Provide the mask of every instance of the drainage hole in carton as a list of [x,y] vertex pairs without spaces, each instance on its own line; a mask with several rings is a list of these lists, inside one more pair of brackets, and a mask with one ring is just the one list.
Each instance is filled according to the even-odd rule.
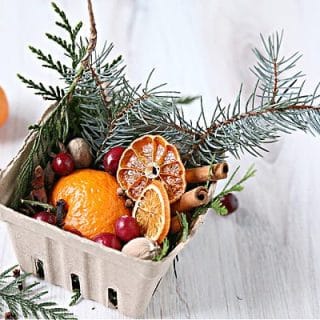
[[113,290],[115,289],[109,288],[108,289],[108,307],[115,308],[117,308],[118,303],[117,298],[117,291]]
[[35,259],[34,262],[35,268],[35,272],[37,276],[41,279],[44,279],[45,278],[44,267],[43,261],[42,261],[39,259]]
[[71,276],[72,291],[79,291],[80,293],[80,285],[79,276],[75,274],[72,273]]

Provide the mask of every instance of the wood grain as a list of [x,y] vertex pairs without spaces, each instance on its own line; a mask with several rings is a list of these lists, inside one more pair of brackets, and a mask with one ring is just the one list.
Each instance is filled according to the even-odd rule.
[[[298,133],[287,137],[282,137],[278,143],[269,147],[270,153],[258,160],[244,154],[241,161],[229,159],[231,170],[240,163],[243,170],[254,162],[258,171],[256,178],[250,181],[239,197],[241,206],[236,214],[223,218],[210,213],[195,239],[179,257],[176,280],[172,268],[163,279],[145,314],[145,318],[320,318],[320,223],[319,200],[320,155],[319,138]],[[116,43],[115,53],[123,53],[128,65],[128,74],[134,84],[145,80],[151,68],[156,67],[154,83],[168,82],[171,89],[179,90],[186,94],[203,94],[207,113],[219,94],[226,103],[233,100],[241,82],[245,83],[244,93],[248,93],[255,80],[248,70],[255,60],[250,48],[259,44],[259,33],[268,34],[276,30],[285,29],[283,53],[287,55],[299,50],[305,54],[299,65],[308,76],[307,88],[312,88],[319,80],[320,69],[319,56],[319,29],[320,1],[282,0],[257,1],[251,0],[228,1],[206,0],[196,1],[94,0],[98,32],[98,46],[102,47],[102,39],[108,39]],[[35,122],[48,105],[34,96],[20,84],[15,75],[19,72],[45,82],[55,83],[55,75],[40,68],[25,47],[30,44],[52,51],[53,47],[45,40],[44,32],[54,30],[53,15],[48,1],[31,0],[27,1],[0,0],[0,84],[7,92],[11,108],[10,120],[0,131],[0,167],[3,168],[16,153],[27,131],[27,126]],[[123,318],[117,313],[91,301],[83,301],[72,309],[79,318]],[[13,264],[16,260],[5,225],[0,222],[0,270]],[[87,20],[85,3],[68,0],[59,0],[60,4],[70,13],[72,21]],[[71,293],[49,285],[50,297],[65,305],[69,304]],[[196,111],[192,107],[185,113],[192,118],[196,117]]]

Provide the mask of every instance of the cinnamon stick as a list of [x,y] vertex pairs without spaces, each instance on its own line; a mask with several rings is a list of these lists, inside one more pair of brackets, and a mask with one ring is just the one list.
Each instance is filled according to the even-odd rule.
[[32,200],[36,199],[37,200],[44,203],[47,203],[47,199],[48,200],[45,188],[45,182],[44,171],[41,166],[38,165],[35,169],[33,179],[31,183],[32,187],[32,190],[30,194]]
[[182,225],[181,225],[179,217],[176,215],[172,217],[170,223],[170,232],[174,234],[177,233],[182,229]]
[[226,162],[220,162],[222,163],[218,163],[211,166],[205,166],[187,169],[186,172],[186,179],[187,183],[203,183],[207,181],[214,181],[226,178],[229,170],[228,165]]
[[172,212],[176,212],[176,211],[185,213],[195,208],[208,203],[208,189],[202,186],[199,186],[183,194],[181,198],[176,202],[172,204],[171,208]]

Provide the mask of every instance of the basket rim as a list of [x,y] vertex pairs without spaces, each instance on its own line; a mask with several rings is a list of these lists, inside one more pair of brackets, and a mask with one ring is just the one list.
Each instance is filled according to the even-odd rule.
[[36,220],[30,217],[12,209],[0,203],[0,220],[19,226],[24,226],[25,229],[39,229],[40,225],[42,229],[47,229],[46,236],[51,239],[55,240],[59,237],[60,241],[64,241],[72,246],[75,241],[81,243],[81,247],[92,254],[93,252],[102,254],[106,253],[111,254],[143,264],[150,266],[158,266],[165,263],[169,260],[176,256],[193,237],[197,230],[199,225],[203,222],[205,214],[199,216],[195,224],[187,238],[184,242],[180,242],[169,254],[160,261],[146,260],[131,256],[126,254],[121,251],[110,248],[86,238],[77,235],[42,221]]

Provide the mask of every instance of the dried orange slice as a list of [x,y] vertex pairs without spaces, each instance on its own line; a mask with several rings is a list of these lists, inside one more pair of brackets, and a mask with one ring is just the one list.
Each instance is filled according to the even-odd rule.
[[117,174],[117,180],[120,185],[126,192],[128,197],[136,201],[142,193],[145,187],[152,183],[156,179],[162,181],[167,192],[170,204],[177,201],[185,191],[186,186],[185,173],[185,169],[180,158],[180,156],[175,146],[169,143],[162,137],[158,135],[146,135],[135,140],[131,144],[123,153],[120,159]]
[[166,190],[162,182],[155,180],[145,188],[137,201],[133,210],[132,216],[135,217],[141,231],[144,236],[161,244],[169,232],[170,226],[170,205],[168,195]]

